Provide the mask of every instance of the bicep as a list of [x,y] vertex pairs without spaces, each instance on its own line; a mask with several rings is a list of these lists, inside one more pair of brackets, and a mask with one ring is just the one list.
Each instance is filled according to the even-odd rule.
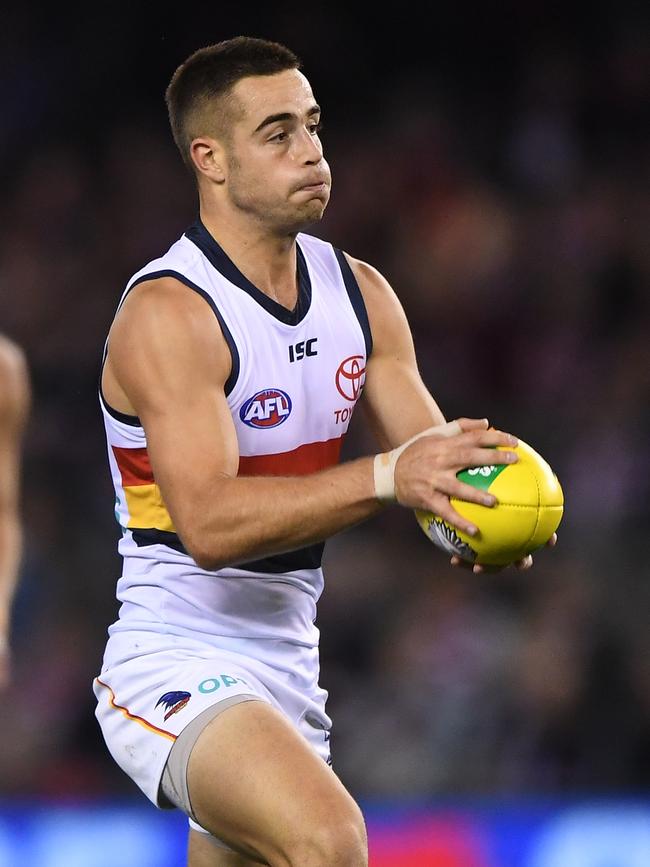
[[112,370],[141,421],[147,437],[147,449],[154,476],[174,524],[182,537],[196,512],[212,496],[220,479],[236,476],[238,468],[238,448],[236,435],[224,390],[230,367],[229,351],[214,315],[204,300],[184,287],[168,285],[159,286],[154,301],[152,289],[126,302],[112,333],[109,352]]
[[364,297],[373,338],[373,351],[367,365],[367,373],[361,405],[381,448],[392,448],[431,426],[444,423],[445,419],[439,407],[423,381],[418,366],[411,331],[405,312],[395,293],[383,276],[370,266],[356,260],[350,260]]
[[140,417],[147,436],[147,448],[154,476],[174,524],[183,537],[197,510],[202,509],[214,496],[216,487],[221,479],[237,476],[239,458],[236,434],[224,392],[207,387],[194,380],[182,394],[171,389],[168,393],[170,400],[165,406],[155,405],[142,410]]

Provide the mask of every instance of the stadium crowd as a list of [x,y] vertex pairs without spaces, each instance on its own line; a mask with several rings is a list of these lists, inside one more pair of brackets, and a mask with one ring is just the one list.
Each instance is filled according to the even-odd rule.
[[[413,797],[461,793],[485,794],[636,791],[650,786],[650,656],[647,540],[650,521],[650,248],[647,240],[649,151],[643,137],[642,106],[648,102],[648,43],[637,28],[620,25],[585,48],[552,41],[516,53],[502,88],[470,88],[482,72],[466,73],[465,90],[443,75],[387,74],[362,119],[359,94],[346,107],[342,79],[328,84],[323,138],[334,176],[332,201],[324,221],[312,231],[381,269],[398,292],[412,326],[422,374],[447,417],[484,416],[535,446],[553,465],[565,490],[566,508],[556,551],[541,550],[531,571],[478,576],[455,568],[426,540],[411,514],[397,508],[330,541],[325,556],[326,589],[320,604],[323,686],[330,691],[334,766],[358,797]],[[33,377],[34,405],[25,446],[23,497],[26,549],[14,614],[13,682],[0,699],[0,795],[73,797],[133,794],[135,786],[111,763],[95,722],[91,679],[99,669],[107,625],[116,617],[117,533],[96,388],[103,342],[125,280],[163,250],[194,220],[194,193],[166,130],[161,94],[171,62],[156,82],[158,99],[85,127],[85,117],[18,154],[17,141],[41,133],[53,101],[21,74],[22,89],[9,104],[0,143],[5,191],[0,201],[0,330],[23,345]],[[352,420],[345,457],[377,451],[359,416]],[[297,44],[316,90],[328,77],[325,46],[311,56]]]

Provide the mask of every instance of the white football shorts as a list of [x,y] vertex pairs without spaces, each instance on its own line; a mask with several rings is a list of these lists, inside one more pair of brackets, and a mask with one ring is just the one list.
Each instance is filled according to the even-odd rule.
[[[144,632],[118,636],[122,646],[126,638],[134,655],[115,661],[116,654],[107,652],[101,673],[94,681],[93,687],[97,700],[96,716],[109,751],[116,762],[155,806],[165,810],[173,806],[161,790],[161,782],[170,751],[180,733],[204,711],[223,702],[228,706],[239,701],[258,699],[268,702],[281,711],[326,762],[331,765],[329,745],[331,722],[325,711],[326,692],[318,687],[316,669],[311,686],[307,690],[304,675],[294,684],[292,672],[275,668],[256,658],[195,640]],[[313,669],[313,648],[305,648],[307,660]],[[263,642],[259,643],[256,655],[263,656]],[[189,816],[191,827],[204,830]],[[293,646],[292,655],[301,651]],[[206,713],[206,725],[211,717]],[[110,638],[107,651],[114,639]]]

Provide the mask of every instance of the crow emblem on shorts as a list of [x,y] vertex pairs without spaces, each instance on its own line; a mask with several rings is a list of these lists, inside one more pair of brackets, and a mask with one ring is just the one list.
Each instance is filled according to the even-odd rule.
[[191,697],[191,693],[183,691],[172,691],[164,694],[160,697],[155,706],[157,708],[161,703],[166,711],[164,718],[165,722],[171,716],[181,710],[189,701]]

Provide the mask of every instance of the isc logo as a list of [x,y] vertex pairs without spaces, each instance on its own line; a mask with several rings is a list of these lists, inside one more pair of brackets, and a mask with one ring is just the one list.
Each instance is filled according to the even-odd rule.
[[317,338],[312,338],[306,341],[301,341],[295,344],[289,346],[289,359],[290,363],[301,360],[306,357],[312,357],[318,355],[318,351],[316,347]]
[[289,395],[278,389],[266,389],[257,393],[244,402],[240,410],[240,419],[247,425],[254,428],[271,428],[276,427],[286,421],[291,412],[292,404]]

